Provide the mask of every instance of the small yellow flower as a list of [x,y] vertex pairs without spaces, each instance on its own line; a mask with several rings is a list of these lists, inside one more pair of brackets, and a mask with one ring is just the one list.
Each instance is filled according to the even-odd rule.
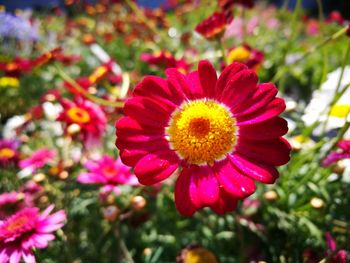
[[16,88],[19,87],[19,80],[17,78],[11,77],[7,77],[5,76],[0,78],[0,87],[12,87]]

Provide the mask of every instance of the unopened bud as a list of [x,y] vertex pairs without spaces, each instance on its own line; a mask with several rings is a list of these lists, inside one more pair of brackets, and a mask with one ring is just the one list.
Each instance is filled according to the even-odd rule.
[[103,217],[108,221],[113,222],[111,221],[115,221],[118,218],[120,211],[118,207],[113,205],[110,206],[102,208]]
[[324,207],[324,201],[322,199],[315,197],[311,199],[310,203],[312,207],[316,209],[320,209]]
[[345,166],[342,161],[338,161],[333,168],[333,172],[340,175],[344,173],[345,169]]
[[63,172],[59,173],[59,176],[58,174],[59,179],[64,180],[68,178],[69,174],[67,171],[61,171]]
[[45,174],[41,173],[37,173],[39,174],[35,174],[33,177],[33,181],[37,183],[39,183],[45,180],[46,177]]
[[67,129],[67,132],[71,135],[73,135],[79,132],[80,132],[81,129],[79,125],[75,123],[74,123],[70,125],[69,125]]
[[146,201],[144,197],[140,196],[134,196],[131,201],[131,205],[134,210],[138,211],[143,209],[146,205]]
[[264,198],[268,201],[275,201],[278,197],[277,193],[275,191],[271,190],[264,193]]

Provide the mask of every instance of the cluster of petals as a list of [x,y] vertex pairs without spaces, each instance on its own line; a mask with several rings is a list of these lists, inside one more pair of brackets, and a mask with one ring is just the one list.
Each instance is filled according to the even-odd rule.
[[138,181],[134,174],[132,174],[130,168],[122,163],[120,159],[115,160],[112,156],[104,155],[98,160],[88,160],[84,165],[88,172],[80,174],[77,179],[80,183],[86,184],[90,184],[113,185],[113,186],[120,185],[139,185]]
[[[181,171],[175,185],[175,203],[178,210],[182,215],[192,216],[199,208],[209,207],[219,214],[234,210],[238,200],[247,197],[256,191],[255,181],[269,184],[274,183],[279,174],[275,167],[289,162],[290,146],[282,136],[288,131],[287,122],[279,116],[285,109],[284,99],[276,98],[277,88],[271,83],[258,84],[257,74],[241,63],[234,63],[225,68],[218,79],[215,69],[208,61],[200,61],[197,71],[184,75],[174,68],[166,70],[167,80],[154,76],[147,76],[136,87],[132,97],[126,103],[124,109],[125,116],[116,123],[116,145],[120,151],[120,157],[125,164],[132,167],[141,184],[152,185],[164,180],[181,167]],[[188,126],[181,124],[183,116],[188,117]],[[187,138],[203,143],[194,145]]]
[[41,168],[51,161],[56,157],[56,151],[45,147],[40,149],[39,149],[32,153],[30,157],[24,159],[19,162],[19,168],[24,169],[28,168],[34,171]]
[[58,117],[57,120],[62,122],[66,124],[65,129],[68,133],[68,128],[73,124],[78,126],[82,142],[83,141],[86,145],[97,145],[100,141],[105,132],[107,121],[105,113],[103,111],[99,106],[88,100],[86,100],[80,97],[76,97],[74,101],[62,98],[59,103],[63,106],[63,110]]
[[50,215],[50,214],[54,207],[52,204],[44,211],[40,214],[38,208],[24,208],[8,218],[0,222],[0,263],[7,263],[5,262],[18,263],[22,259],[27,263],[31,263],[36,262],[33,252],[34,249],[42,249],[47,247],[49,242],[55,239],[55,237],[52,233],[59,229],[63,226],[66,219],[65,211],[61,210]]
[[21,193],[13,191],[11,192],[7,192],[0,194],[0,220],[1,220],[5,218],[10,214],[15,211],[16,211],[25,206],[24,199],[27,196],[23,193]]
[[6,63],[0,63],[0,71],[3,71],[7,77],[8,76],[18,77],[23,73],[24,73],[28,72],[32,70],[36,67],[38,67],[54,59],[57,54],[61,53],[62,50],[60,48],[56,48],[34,59],[27,59],[18,57],[11,61]]
[[21,143],[17,140],[4,139],[0,139],[0,167],[6,166],[11,163],[17,163],[17,162],[19,158],[19,154],[18,150],[17,150],[20,144]]
[[212,14],[212,15],[201,22],[195,27],[195,31],[200,34],[204,37],[210,40],[216,38],[221,37],[224,32],[228,23],[230,22],[227,18],[224,12],[216,12]]
[[168,51],[158,51],[160,52],[148,53],[142,53],[140,57],[142,61],[147,62],[148,64],[157,66],[163,69],[170,68],[176,68],[181,71],[184,72],[188,72],[189,68],[190,68],[190,64],[185,61],[185,59],[176,59],[174,55],[173,55]]

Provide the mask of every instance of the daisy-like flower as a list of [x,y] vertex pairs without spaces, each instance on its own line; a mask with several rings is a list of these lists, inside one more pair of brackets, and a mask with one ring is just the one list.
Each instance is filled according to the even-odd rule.
[[134,96],[126,102],[123,112],[127,115],[116,123],[117,135],[116,145],[120,150],[121,159],[126,165],[133,166],[135,174],[141,184],[150,185],[157,183],[167,178],[181,166],[182,170],[175,184],[175,204],[181,214],[191,216],[198,209],[209,206],[217,213],[221,214],[234,209],[238,199],[247,197],[255,191],[255,180],[265,183],[273,183],[279,175],[275,167],[289,162],[290,145],[281,136],[287,132],[287,121],[277,116],[285,110],[285,100],[275,97],[278,91],[272,83],[257,84],[258,78],[254,71],[239,63],[234,63],[227,67],[218,79],[214,68],[208,61],[200,61],[198,71],[183,75],[175,69],[166,70],[167,79],[151,76],[146,77],[134,90]]
[[60,114],[57,120],[66,123],[66,131],[69,133],[73,126],[77,128],[80,132],[81,138],[86,145],[94,145],[98,144],[105,131],[106,127],[107,121],[105,114],[99,106],[90,101],[83,99],[79,97],[72,101],[65,99],[61,99],[60,102],[64,110]]
[[123,164],[119,158],[116,160],[110,156],[104,155],[101,159],[97,160],[88,160],[84,165],[88,172],[80,174],[77,179],[79,183],[88,184],[92,184],[113,185],[113,186],[126,184],[133,185],[138,185],[138,181],[136,177],[131,172],[129,167]]
[[56,151],[44,147],[36,151],[29,157],[20,161],[18,166],[22,169],[29,169],[33,171],[34,171],[41,168],[54,159],[56,155]]
[[17,149],[18,149],[19,145],[19,141],[17,140],[11,140],[3,139],[1,140],[0,141],[0,166],[3,167],[8,165],[9,164],[13,163],[17,163],[17,162],[19,158],[19,153]]
[[221,13],[215,12],[209,17],[200,23],[196,26],[195,31],[197,32],[206,38],[210,40],[217,38],[220,38],[223,34],[229,21],[226,16],[225,13]]
[[239,46],[231,49],[228,55],[228,62],[230,63],[235,62],[239,62],[245,64],[249,68],[254,70],[257,71],[260,67],[264,59],[264,55],[263,52],[253,48],[246,44]]
[[0,262],[3,263],[9,262],[14,263],[18,263],[22,259],[27,263],[31,263],[36,262],[33,252],[33,249],[42,249],[48,247],[48,242],[54,240],[55,236],[51,233],[63,227],[66,217],[65,212],[61,210],[49,216],[54,207],[52,204],[44,212],[40,214],[38,208],[25,208],[21,210],[5,220],[0,222]]

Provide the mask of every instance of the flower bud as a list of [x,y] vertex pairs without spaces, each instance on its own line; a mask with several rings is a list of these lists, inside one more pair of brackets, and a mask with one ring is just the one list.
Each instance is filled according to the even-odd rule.
[[264,198],[268,201],[275,201],[278,197],[277,193],[275,191],[271,190],[264,193]]
[[131,206],[134,210],[139,211],[143,209],[146,205],[146,201],[144,197],[140,196],[134,196],[131,201]]
[[119,207],[112,205],[110,206],[109,206],[102,208],[102,211],[104,219],[111,222],[116,220],[118,217],[120,213]]
[[320,209],[324,207],[324,201],[322,199],[315,197],[311,199],[310,203],[312,207],[316,209]]

